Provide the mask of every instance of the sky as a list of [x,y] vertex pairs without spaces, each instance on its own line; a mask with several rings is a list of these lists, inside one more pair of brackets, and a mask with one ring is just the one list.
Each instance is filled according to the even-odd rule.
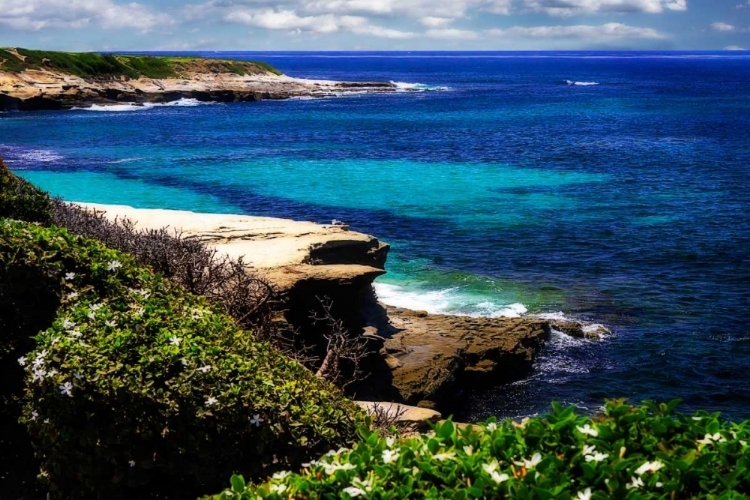
[[750,49],[750,0],[219,0],[0,0],[0,45],[52,50],[91,51],[193,51],[216,50],[266,51],[315,50],[727,50]]

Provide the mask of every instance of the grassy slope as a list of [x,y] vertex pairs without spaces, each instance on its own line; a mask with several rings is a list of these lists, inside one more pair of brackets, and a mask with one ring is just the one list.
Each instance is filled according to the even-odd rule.
[[136,78],[140,77],[155,78],[179,77],[187,71],[200,69],[216,73],[234,73],[240,75],[269,72],[280,75],[278,70],[267,64],[260,62],[221,60],[196,57],[178,57],[144,56],[85,53],[75,53],[31,50],[20,48],[16,50],[25,60],[20,59],[7,49],[0,48],[0,71],[21,72],[28,69],[51,68],[63,71],[84,78],[104,78],[119,77]]

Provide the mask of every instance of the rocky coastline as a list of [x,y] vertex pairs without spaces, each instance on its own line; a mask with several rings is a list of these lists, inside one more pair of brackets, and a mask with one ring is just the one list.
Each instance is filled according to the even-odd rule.
[[280,326],[303,332],[309,327],[309,311],[315,308],[318,297],[329,297],[350,332],[366,337],[376,346],[367,366],[369,376],[355,387],[358,400],[385,401],[447,412],[454,408],[464,387],[490,387],[527,377],[532,371],[533,361],[554,329],[572,336],[595,338],[609,333],[604,326],[583,324],[576,321],[532,317],[510,318],[483,318],[434,314],[387,306],[379,302],[372,286],[374,280],[384,274],[389,245],[372,236],[356,232],[338,222],[330,225],[254,216],[207,214],[161,209],[137,209],[132,207],[81,203],[85,207],[102,213],[111,219],[127,217],[143,229],[173,228],[189,238],[196,238],[234,258],[241,257],[251,271],[265,277],[277,291],[276,321]]
[[384,93],[400,90],[395,84],[388,82],[343,82],[323,80],[306,80],[262,70],[242,75],[225,71],[207,61],[193,63],[177,78],[141,78],[115,77],[83,78],[58,69],[50,68],[28,69],[21,72],[0,71],[0,111],[58,110],[113,105],[126,103],[136,105],[173,102],[183,99],[193,99],[203,102],[240,102],[308,97],[313,98],[375,92]]

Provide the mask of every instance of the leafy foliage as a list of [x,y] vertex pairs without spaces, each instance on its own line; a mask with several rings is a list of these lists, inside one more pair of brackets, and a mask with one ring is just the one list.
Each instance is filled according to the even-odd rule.
[[211,64],[213,69],[243,76],[249,72],[270,72],[276,74],[281,74],[277,69],[266,63],[251,61],[220,60],[197,57],[178,57],[144,56],[88,53],[79,53],[33,50],[20,48],[16,50],[23,60],[6,49],[0,49],[0,70],[18,72],[28,69],[53,68],[84,78],[137,78],[141,77],[152,78],[169,78],[178,77],[181,69],[187,65],[203,62]]
[[[251,477],[282,466],[293,466],[328,449],[352,442],[363,417],[355,405],[345,400],[337,390],[239,327],[207,302],[133,262],[133,258],[63,230],[6,220],[0,223],[0,289],[5,289],[23,272],[47,290],[50,303],[42,306],[57,313],[50,327],[35,336],[36,348],[17,361],[25,367],[27,388],[22,422],[27,424],[54,498],[182,498],[220,487],[220,479],[238,471]],[[32,316],[38,305],[19,303],[21,317]]]
[[38,222],[44,224],[50,223],[52,216],[52,208],[51,201],[48,195],[31,184],[11,173],[4,162],[0,158],[0,217],[5,217],[32,222]]
[[271,322],[272,311],[269,304],[273,291],[270,284],[249,271],[241,258],[235,260],[218,254],[217,250],[210,248],[201,240],[184,238],[182,234],[169,231],[165,228],[157,230],[139,230],[131,220],[122,217],[110,222],[103,213],[77,205],[66,203],[59,199],[53,199],[53,223],[76,234],[99,241],[109,247],[130,254],[139,263],[148,267],[194,294],[203,296],[237,321],[241,328],[252,330],[257,338],[273,341]]
[[619,401],[609,401],[603,417],[593,418],[577,415],[573,407],[565,408],[553,403],[552,414],[517,422],[491,420],[475,426],[460,427],[450,421],[436,424],[432,433],[399,441],[366,431],[362,432],[363,440],[352,449],[335,451],[310,464],[298,474],[280,472],[260,486],[246,484],[243,477],[234,476],[228,489],[212,498],[219,500],[303,498],[452,499],[489,498],[537,499],[603,499],[746,498],[750,491],[750,473],[749,422],[731,423],[720,420],[719,415],[702,412],[689,416],[674,412],[677,401],[666,404],[645,403],[641,408]]

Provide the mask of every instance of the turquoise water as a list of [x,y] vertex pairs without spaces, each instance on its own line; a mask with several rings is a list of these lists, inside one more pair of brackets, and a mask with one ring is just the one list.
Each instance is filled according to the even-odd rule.
[[[736,417],[750,417],[750,398],[743,389],[750,379],[745,367],[750,359],[750,333],[743,315],[750,305],[750,195],[750,57],[705,53],[516,53],[348,54],[242,53],[235,56],[267,60],[293,76],[420,83],[422,92],[276,102],[201,105],[187,100],[176,106],[0,115],[0,153],[18,173],[64,199],[212,212],[245,213],[327,222],[336,218],[393,244],[387,275],[377,282],[378,295],[389,303],[438,312],[480,315],[559,314],[606,324],[616,333],[601,343],[554,337],[530,379],[469,396],[466,418],[527,415],[544,410],[552,399],[595,409],[605,397],[684,399],[686,409],[700,407],[725,411]],[[567,82],[598,82],[585,86]]]

